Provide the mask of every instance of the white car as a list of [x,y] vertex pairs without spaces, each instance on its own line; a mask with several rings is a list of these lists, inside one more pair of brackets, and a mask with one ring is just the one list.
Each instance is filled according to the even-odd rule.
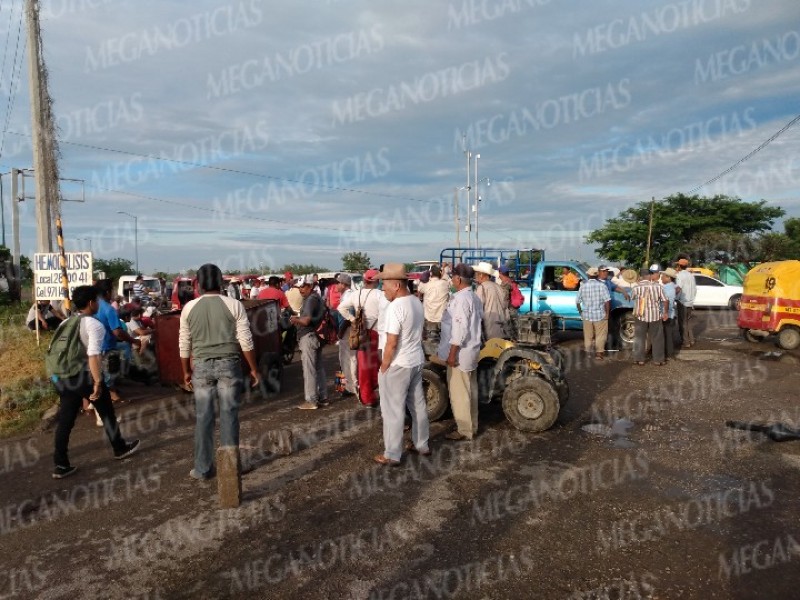
[[739,306],[743,290],[742,286],[728,285],[717,279],[703,274],[695,274],[695,278],[697,289],[696,297],[694,303],[694,307],[706,308],[717,307],[727,307],[733,310],[739,310]]

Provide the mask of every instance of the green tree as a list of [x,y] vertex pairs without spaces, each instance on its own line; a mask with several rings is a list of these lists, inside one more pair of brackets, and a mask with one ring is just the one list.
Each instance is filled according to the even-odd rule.
[[371,267],[371,262],[369,257],[366,253],[358,252],[349,252],[342,256],[342,270],[348,272],[361,272],[365,271]]
[[124,275],[134,275],[135,273],[133,262],[127,259],[120,258],[106,259],[101,259],[95,258],[93,261],[93,267],[94,271],[101,271],[105,273],[107,279],[111,279],[115,280]]
[[[687,242],[702,233],[721,232],[744,234],[762,233],[770,229],[774,220],[784,215],[784,209],[768,206],[765,200],[757,202],[745,202],[738,198],[719,195],[709,198],[677,193],[653,204],[653,228],[650,257],[651,261],[672,261],[679,253],[687,251]],[[648,225],[651,207],[651,202],[643,202],[627,209],[618,216],[607,221],[604,226],[591,232],[586,238],[587,243],[599,244],[597,254],[605,259],[633,266],[644,265],[647,249]]]
[[328,268],[312,264],[298,264],[290,263],[283,266],[280,271],[283,272],[290,271],[294,276],[308,274],[328,272]]

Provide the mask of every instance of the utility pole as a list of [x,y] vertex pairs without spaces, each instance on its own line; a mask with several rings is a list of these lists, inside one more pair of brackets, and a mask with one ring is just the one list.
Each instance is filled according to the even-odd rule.
[[52,211],[58,207],[59,196],[58,179],[58,170],[55,157],[56,153],[51,100],[47,87],[47,76],[41,53],[41,38],[38,0],[26,0],[26,19],[28,39],[29,79],[31,103],[32,141],[36,189],[37,241],[38,252],[53,252]]
[[479,242],[478,207],[480,201],[478,171],[478,162],[480,158],[479,152],[475,157],[474,185],[475,191],[475,204],[473,209],[475,213],[475,244],[476,248],[480,248]]
[[[13,237],[12,260],[12,279],[11,286],[13,290],[12,299],[18,303],[21,299],[21,293],[20,278],[21,274],[20,265],[20,241],[18,195],[18,179],[20,172],[17,168],[11,168],[12,184],[12,231]],[[23,191],[24,189],[24,178],[23,180]]]
[[652,239],[653,220],[654,214],[654,210],[655,198],[652,196],[649,216],[648,235],[646,252],[645,263],[645,267],[649,266],[650,258],[650,251]]
[[453,198],[454,208],[455,239],[456,247],[460,249],[460,227],[458,205],[458,195],[459,189],[454,187],[454,194]]
[[467,222],[465,229],[468,235],[467,244],[467,248],[471,247],[471,196],[470,173],[470,167],[472,154],[470,150],[464,150],[466,156],[467,166],[466,190],[467,194],[467,212],[466,216]]

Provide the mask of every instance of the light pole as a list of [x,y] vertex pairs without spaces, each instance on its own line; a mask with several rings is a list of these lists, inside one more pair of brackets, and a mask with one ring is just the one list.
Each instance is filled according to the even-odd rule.
[[77,242],[78,241],[89,241],[90,253],[93,253],[92,244],[92,238],[75,238]]
[[130,217],[134,219],[135,233],[135,266],[136,274],[139,275],[138,248],[138,218],[137,216],[124,211],[117,211],[118,214],[122,214]]
[[472,210],[475,212],[475,244],[478,249],[479,247],[479,223],[478,219],[479,215],[479,204],[481,200],[479,189],[479,184],[485,180],[490,187],[490,180],[488,177],[479,179],[478,174],[478,161],[480,158],[480,154],[476,154],[475,157],[474,183],[475,193],[475,203]]

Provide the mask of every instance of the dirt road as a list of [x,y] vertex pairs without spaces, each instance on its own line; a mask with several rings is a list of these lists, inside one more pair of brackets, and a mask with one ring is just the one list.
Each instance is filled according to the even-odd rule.
[[[562,335],[571,394],[555,428],[540,435],[521,434],[507,423],[497,406],[482,407],[480,435],[473,443],[444,441],[451,420],[433,424],[432,457],[408,457],[394,470],[375,465],[370,458],[382,449],[379,414],[343,400],[321,410],[304,413],[293,408],[302,399],[298,361],[286,370],[285,391],[278,399],[251,398],[242,411],[242,448],[251,470],[244,476],[245,503],[235,511],[216,508],[216,483],[199,483],[187,477],[192,464],[193,409],[190,396],[159,388],[128,387],[131,403],[121,408],[124,435],[143,439],[143,450],[129,460],[116,462],[93,419],[81,417],[71,440],[71,458],[80,471],[62,482],[50,479],[52,431],[0,442],[0,598],[476,598],[800,598],[800,442],[773,443],[763,435],[729,430],[724,420],[782,421],[800,427],[798,354],[780,353],[772,344],[753,345],[737,339],[734,313],[701,311],[698,316],[699,344],[665,366],[634,366],[626,354],[599,363],[582,356],[576,335]],[[326,358],[331,366],[336,354],[328,348]]]

